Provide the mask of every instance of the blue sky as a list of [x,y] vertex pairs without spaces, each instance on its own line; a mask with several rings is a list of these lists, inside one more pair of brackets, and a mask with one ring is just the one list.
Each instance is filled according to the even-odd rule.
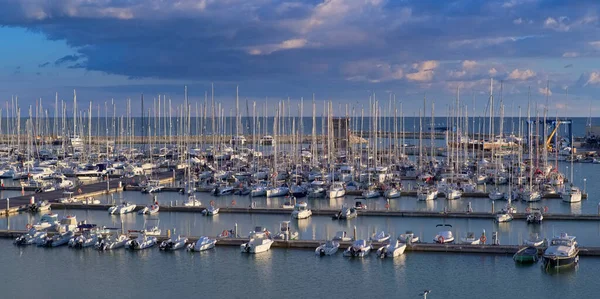
[[30,104],[41,98],[50,105],[58,91],[60,99],[71,101],[73,89],[77,90],[79,101],[101,104],[112,99],[122,105],[128,97],[138,102],[141,92],[150,100],[160,94],[166,95],[176,103],[182,103],[184,85],[188,85],[191,101],[202,101],[211,84],[215,85],[216,97],[227,109],[232,108],[236,84],[240,89],[240,98],[262,103],[266,97],[271,102],[289,97],[296,103],[301,97],[309,100],[314,92],[317,101],[332,100],[337,107],[346,103],[365,107],[373,91],[382,102],[392,93],[402,102],[407,115],[414,115],[421,105],[423,96],[436,103],[436,114],[443,115],[454,101],[459,87],[462,100],[480,111],[485,108],[491,78],[495,79],[494,92],[499,100],[500,81],[504,82],[503,93],[507,114],[515,114],[519,105],[525,107],[530,89],[532,101],[541,106],[549,93],[549,116],[588,116],[592,102],[592,115],[598,115],[597,100],[600,90],[600,55],[599,2],[588,0],[446,0],[328,0],[324,1],[262,0],[60,0],[0,0],[0,101],[6,101],[18,94],[21,104]]

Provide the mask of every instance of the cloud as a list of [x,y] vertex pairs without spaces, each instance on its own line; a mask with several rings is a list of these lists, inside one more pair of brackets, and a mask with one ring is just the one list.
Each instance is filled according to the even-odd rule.
[[464,60],[462,63],[462,65],[463,69],[467,69],[466,70],[475,68],[477,66],[477,62],[473,60]]
[[518,18],[513,20],[513,24],[514,24],[518,25],[523,23],[523,19],[522,18]]
[[439,65],[439,62],[434,60],[427,60],[429,61],[424,61],[420,63],[413,64],[413,69],[417,69],[417,72],[413,73],[406,74],[406,78],[411,81],[415,81],[422,82],[430,81],[433,79],[434,71]]
[[563,53],[562,57],[568,58],[572,58],[580,56],[578,52],[566,52],[564,53]]
[[546,87],[542,88],[540,88],[542,87],[538,88],[538,92],[543,95],[547,96],[551,96],[552,95],[552,91],[550,89]]
[[75,62],[82,58],[82,56],[78,55],[66,55],[56,60],[54,63],[55,66],[61,66],[67,63],[71,62]]
[[45,62],[38,65],[39,68],[43,68],[49,65],[51,63],[49,62]]
[[300,49],[305,47],[310,44],[306,39],[302,38],[298,38],[294,39],[290,39],[277,44],[266,45],[253,47],[247,52],[252,55],[267,55],[277,51],[286,50],[296,49]]
[[558,31],[562,32],[566,32],[570,30],[570,26],[566,24],[565,25],[565,20],[569,20],[566,16],[562,16],[557,19],[550,17],[547,18],[544,22],[544,28],[552,29]]
[[404,77],[404,72],[401,65],[393,64],[388,63],[376,60],[366,60],[362,61],[356,61],[348,63],[343,66],[342,72],[348,81],[364,81],[374,83],[384,82],[388,81],[399,80]]
[[596,71],[589,73],[587,80],[583,86],[593,85],[597,85],[600,84],[600,72]]
[[563,67],[565,68],[569,68],[573,67],[573,64],[568,64]]
[[598,50],[600,50],[600,41],[594,41],[587,43],[594,48]]
[[514,69],[508,76],[508,79],[515,80],[519,80],[523,81],[527,80],[536,76],[535,72],[529,69],[523,70],[518,69]]
[[489,69],[488,74],[492,77],[493,77],[499,72],[496,70],[497,69],[493,67]]

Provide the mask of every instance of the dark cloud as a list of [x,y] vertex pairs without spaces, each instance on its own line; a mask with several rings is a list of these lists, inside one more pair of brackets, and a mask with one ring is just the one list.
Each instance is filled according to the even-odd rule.
[[56,60],[54,63],[55,66],[61,66],[67,63],[71,62],[75,62],[82,58],[84,56],[78,55],[66,55]]
[[[284,85],[293,93],[300,89],[338,91],[346,88],[368,90],[374,84],[383,89],[406,89],[408,93],[422,88],[429,82],[410,82],[406,76],[413,71],[413,64],[429,60],[441,61],[439,68],[432,69],[431,86],[441,88],[446,83],[476,82],[469,86],[474,86],[487,77],[504,78],[516,68],[531,69],[543,76],[533,63],[537,58],[561,59],[565,52],[588,52],[589,42],[597,40],[600,33],[595,15],[600,7],[598,1],[472,0],[386,0],[376,1],[354,0],[303,1],[263,0],[196,1],[122,0],[90,1],[0,0],[0,25],[18,26],[42,33],[52,40],[63,40],[77,52],[55,60],[54,65],[121,75],[134,79],[147,78],[186,80],[197,82],[239,82],[280,91]],[[449,62],[465,60],[485,61],[489,64],[470,70],[463,70],[460,65]],[[558,19],[567,16],[560,24],[545,26],[548,18]],[[365,73],[346,74],[347,69]],[[522,61],[531,65],[518,66]]]
[[38,65],[39,68],[43,68],[49,65],[50,63],[51,62],[46,62]]

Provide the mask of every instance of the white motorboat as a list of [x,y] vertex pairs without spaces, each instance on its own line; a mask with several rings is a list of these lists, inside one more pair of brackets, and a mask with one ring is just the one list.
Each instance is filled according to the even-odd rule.
[[541,193],[538,191],[533,190],[531,191],[526,191],[522,193],[521,197],[523,201],[528,202],[536,202],[541,200]]
[[362,196],[363,198],[368,199],[372,198],[376,198],[380,197],[380,193],[378,190],[371,188],[364,191],[363,190]]
[[233,194],[236,190],[233,186],[227,185],[223,186],[216,186],[215,188],[211,193],[215,196],[224,196]]
[[264,185],[255,185],[257,186],[253,186],[251,192],[251,197],[258,197],[267,196],[267,187]]
[[331,199],[333,198],[337,198],[345,196],[345,190],[343,184],[339,182],[334,182],[330,187],[328,191],[327,192],[327,197]]
[[[448,243],[452,243],[454,241],[454,237],[452,231],[448,230],[443,230],[438,233],[433,239],[434,242],[442,244]],[[438,227],[451,228],[453,227],[449,224],[439,224],[435,226]]]
[[365,240],[356,240],[353,244],[346,249],[343,254],[346,257],[363,257],[367,256],[372,248],[371,244],[369,243]]
[[152,215],[158,213],[160,209],[160,207],[157,202],[153,204],[148,206],[143,208],[143,209],[138,211],[138,214],[143,215]]
[[417,243],[420,241],[419,237],[415,235],[412,231],[407,231],[403,234],[401,234],[398,236],[398,240],[401,242],[407,243],[408,244]]
[[565,202],[572,203],[576,203],[581,202],[582,198],[582,194],[581,190],[577,187],[571,184],[569,190],[562,195],[562,201]]
[[214,248],[217,241],[216,239],[211,239],[207,237],[203,236],[199,238],[197,242],[188,245],[187,249],[190,251],[198,252],[208,250]]
[[387,257],[391,258],[399,256],[403,254],[405,250],[407,245],[397,240],[396,240],[390,244],[383,246],[378,249],[376,253],[378,257],[382,258],[386,258]]
[[388,189],[384,192],[384,197],[388,199],[398,198],[401,197],[401,191],[394,187],[392,187]]
[[202,211],[202,215],[203,214],[207,216],[213,216],[218,214],[220,209],[220,208],[214,206],[214,203],[211,204],[211,205]]
[[319,186],[311,186],[307,191],[307,197],[312,198],[322,198],[326,196],[328,192],[326,191],[328,190],[323,187]]
[[526,218],[527,223],[530,224],[541,224],[543,220],[544,217],[541,210],[538,208],[529,208],[527,209],[529,213]]
[[86,230],[81,233],[81,235],[71,238],[68,243],[68,246],[72,248],[80,248],[80,249],[94,246],[98,243],[101,236],[98,234],[89,230]]
[[299,219],[304,219],[308,218],[312,215],[312,211],[308,208],[308,206],[306,202],[299,202],[301,203],[297,203],[294,207],[294,211],[292,213],[292,218]]
[[334,255],[338,250],[340,245],[339,242],[331,240],[332,241],[327,241],[326,243],[322,244],[315,249],[315,254],[321,256],[327,256]]
[[445,193],[445,195],[446,199],[451,200],[457,199],[461,198],[462,194],[460,190],[452,188],[448,188]]
[[101,251],[117,249],[125,246],[125,245],[130,239],[127,235],[123,234],[112,234],[107,237],[102,239],[101,239],[95,247],[99,250]]
[[498,190],[499,189],[495,189],[488,194],[490,195],[488,195],[491,200],[500,200],[504,199],[504,193]]
[[70,230],[63,233],[58,233],[51,237],[47,237],[44,239],[40,239],[40,243],[37,243],[38,246],[47,247],[56,247],[64,245],[66,245],[69,241],[74,235],[74,231]]
[[143,234],[150,236],[160,236],[161,234],[161,230],[159,227],[159,219],[146,219],[145,223],[144,224],[144,229],[140,231]]
[[373,234],[370,238],[370,240],[374,242],[387,242],[390,238],[390,234],[387,234],[383,231],[380,232],[375,234]]
[[333,238],[333,240],[338,241],[352,241],[352,237],[349,237],[345,231],[338,231]]
[[269,250],[274,241],[269,238],[268,232],[261,227],[257,227],[250,235],[250,240],[246,243],[241,244],[240,247],[242,253],[258,253],[265,252]]
[[283,203],[280,207],[280,208],[285,209],[294,209],[295,205],[290,201],[287,201]]
[[552,239],[548,247],[544,252],[543,256],[543,262],[546,269],[551,268],[567,267],[578,263],[579,259],[579,250],[577,242],[575,240],[575,236],[570,236],[565,233],[561,233],[560,235]]
[[514,219],[511,213],[505,210],[503,210],[495,214],[495,221],[499,223],[508,222]]
[[266,194],[267,198],[278,197],[280,197],[285,196],[289,194],[289,188],[286,186],[280,186],[278,187],[268,188]]
[[187,201],[185,203],[184,201],[184,206],[189,207],[197,207],[201,205],[201,201],[196,199],[196,196],[193,194],[189,196]]
[[438,190],[434,188],[420,188],[417,192],[417,196],[418,200],[423,201],[427,201],[436,199],[438,195]]
[[164,241],[159,245],[159,249],[162,250],[168,251],[172,251],[180,249],[185,248],[187,243],[188,239],[179,235],[176,236],[178,237],[172,237],[169,239]]
[[356,210],[354,207],[350,207],[350,208],[344,205],[340,210],[339,212],[335,214],[332,218],[335,219],[346,220],[354,218],[358,215]]
[[272,136],[268,135],[264,135],[266,136],[262,136],[260,140],[261,145],[264,145],[271,146],[275,145],[275,140]]
[[474,232],[468,232],[466,236],[461,238],[460,240],[461,244],[476,245],[482,244],[481,243],[481,238],[478,238],[475,234]]
[[40,240],[46,239],[47,235],[48,234],[44,231],[39,231],[33,228],[31,228],[28,232],[16,238],[13,243],[20,246],[25,245],[30,245],[35,244]]
[[77,228],[79,224],[75,215],[67,215],[60,220],[58,224],[55,224],[55,225],[54,229],[58,232],[71,231],[75,231]]
[[32,204],[28,207],[30,212],[34,213],[45,212],[49,210],[50,210],[50,203],[47,201],[39,201],[37,202]]
[[124,202],[119,205],[113,206],[108,209],[109,214],[114,215],[118,215],[130,213],[134,211],[136,207],[136,205],[132,203],[128,202]]
[[132,250],[141,250],[153,247],[157,242],[157,238],[153,236],[147,236],[146,234],[142,233],[141,233],[134,239],[132,239],[126,242],[125,245],[126,248]]
[[291,231],[290,225],[290,221],[281,221],[280,224],[280,228],[278,233],[273,236],[274,239],[285,240],[297,240],[299,235],[297,231]]
[[53,227],[59,223],[58,220],[58,214],[52,213],[47,213],[49,214],[44,214],[40,219],[40,221],[32,226],[35,229],[39,231],[47,229],[51,227]]
[[536,247],[543,247],[545,244],[547,240],[544,238],[542,238],[538,235],[540,234],[533,234],[535,235],[531,235],[528,239],[523,240],[523,245],[527,246]]
[[147,184],[144,188],[143,187],[141,192],[144,193],[156,193],[161,191],[166,187],[161,185],[159,180],[148,180]]

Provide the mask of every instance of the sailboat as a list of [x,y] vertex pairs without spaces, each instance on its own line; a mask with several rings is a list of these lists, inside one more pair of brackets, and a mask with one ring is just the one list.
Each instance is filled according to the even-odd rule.
[[573,183],[573,159],[574,152],[573,143],[573,139],[571,142],[571,154],[570,177],[570,186],[569,190],[562,195],[562,200],[565,202],[572,203],[576,203],[581,202],[582,198],[582,193],[580,189],[576,186]]

